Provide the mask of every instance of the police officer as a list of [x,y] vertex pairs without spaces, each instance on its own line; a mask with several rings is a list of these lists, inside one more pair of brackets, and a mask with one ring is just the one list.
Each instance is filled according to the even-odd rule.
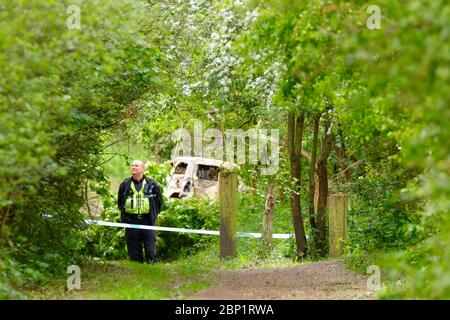
[[[126,179],[120,184],[118,195],[118,205],[121,212],[121,222],[123,223],[154,226],[163,203],[162,196],[158,185],[156,181],[144,175],[145,165],[143,161],[139,160],[134,160],[131,166],[131,171],[132,177]],[[130,259],[142,263],[144,262],[143,247],[145,254],[145,261],[149,263],[158,261],[156,255],[156,230],[150,230],[130,228],[126,228],[125,232],[128,252]]]

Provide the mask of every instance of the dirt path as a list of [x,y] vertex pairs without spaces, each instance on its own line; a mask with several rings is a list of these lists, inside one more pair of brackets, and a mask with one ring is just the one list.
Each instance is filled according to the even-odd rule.
[[198,292],[188,297],[190,299],[243,299],[287,299],[291,300],[304,299],[374,299],[374,295],[366,287],[367,278],[362,275],[356,274],[345,268],[340,260],[322,261],[289,268],[273,269],[222,270],[215,271],[213,286]]

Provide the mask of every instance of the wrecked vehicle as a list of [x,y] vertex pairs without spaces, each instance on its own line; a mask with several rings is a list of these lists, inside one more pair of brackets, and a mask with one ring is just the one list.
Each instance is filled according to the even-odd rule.
[[215,198],[218,194],[218,178],[220,168],[224,168],[228,170],[233,170],[239,168],[239,166],[232,163],[214,159],[195,157],[178,157],[170,161],[172,168],[165,194],[168,199],[183,198],[190,196]]

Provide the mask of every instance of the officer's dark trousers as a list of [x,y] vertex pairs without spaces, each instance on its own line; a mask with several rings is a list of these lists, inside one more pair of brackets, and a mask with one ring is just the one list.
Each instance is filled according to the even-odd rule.
[[156,231],[152,230],[134,229],[130,228],[126,228],[125,232],[127,244],[128,253],[131,260],[136,261],[144,263],[143,248],[145,253],[145,261],[148,263],[157,262],[156,251]]

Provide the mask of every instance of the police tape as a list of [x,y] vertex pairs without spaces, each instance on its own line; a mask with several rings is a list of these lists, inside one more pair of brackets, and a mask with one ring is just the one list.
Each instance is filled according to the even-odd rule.
[[[85,222],[91,225],[97,225],[113,227],[120,227],[129,228],[150,230],[161,231],[178,232],[183,233],[190,233],[210,235],[220,235],[220,231],[209,230],[180,228],[168,227],[155,226],[145,225],[129,224],[103,221],[99,220],[90,220],[86,219]],[[237,237],[242,237],[261,238],[262,234],[260,233],[237,232]],[[275,233],[277,234],[272,234],[272,238],[283,239],[288,239],[296,235],[290,234],[279,234]]]
[[[129,224],[115,222],[111,222],[98,220],[84,219],[85,222],[90,225],[98,225],[112,227],[118,227],[139,229],[160,231],[164,231],[186,233],[190,233],[210,235],[220,235],[220,231],[199,229],[176,228],[172,227],[166,227],[145,225]],[[261,238],[263,234],[259,233],[242,232],[238,232],[235,234],[239,237]],[[272,238],[277,239],[288,239],[296,236],[293,234],[282,234],[276,233],[272,234]],[[46,218],[51,218],[54,216],[47,214],[42,215]]]

